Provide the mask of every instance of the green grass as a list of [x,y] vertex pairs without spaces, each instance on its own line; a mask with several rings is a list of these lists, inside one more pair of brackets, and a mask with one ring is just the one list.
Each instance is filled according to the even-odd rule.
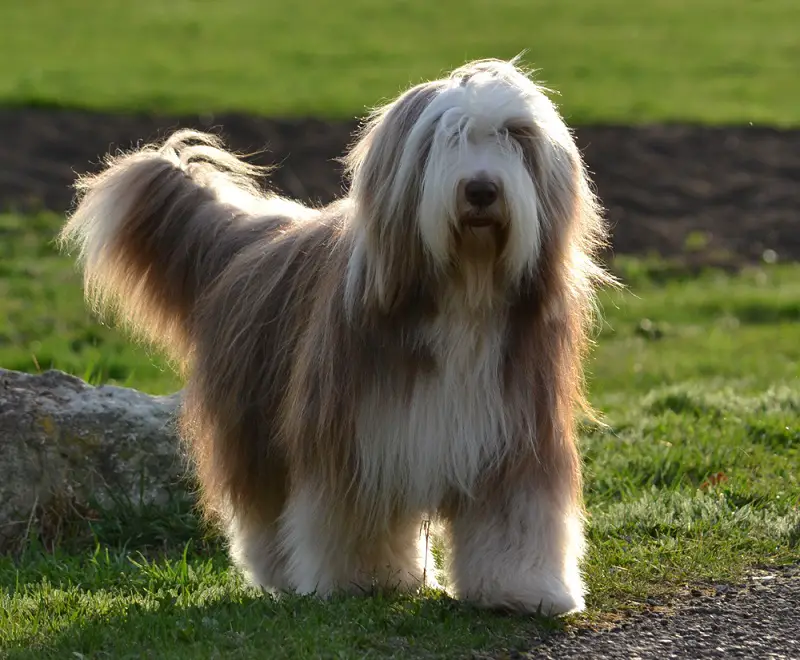
[[[190,512],[129,511],[91,523],[92,544],[79,539],[46,553],[34,541],[22,557],[0,557],[0,658],[128,658],[469,657],[469,652],[527,648],[533,639],[564,626],[593,625],[624,610],[667,597],[684,585],[734,580],[752,565],[800,562],[800,264],[752,267],[734,275],[709,271],[693,277],[659,263],[620,258],[614,265],[631,289],[602,295],[604,321],[590,366],[592,402],[604,412],[609,427],[587,426],[583,432],[590,548],[585,567],[590,592],[588,613],[559,624],[480,612],[434,593],[411,596],[380,595],[370,599],[337,599],[327,604],[301,597],[268,598],[253,592],[229,567],[218,539],[200,527]],[[153,392],[169,392],[179,384],[155,355],[129,344],[121,334],[96,324],[84,307],[72,261],[55,254],[44,238],[55,234],[57,216],[0,216],[0,366],[29,370],[54,366],[101,381],[111,379]]]
[[53,214],[26,216],[0,213],[0,367],[23,371],[38,371],[54,366],[82,377],[90,382],[109,381],[124,385],[131,384],[152,393],[168,393],[179,386],[178,381],[164,363],[144,349],[127,343],[115,330],[95,322],[84,304],[80,280],[72,259],[56,254],[54,242],[60,218]]
[[0,102],[109,109],[184,112],[252,111],[264,114],[354,116],[411,83],[436,76],[473,57],[510,57],[527,49],[526,62],[541,69],[540,78],[556,90],[572,123],[674,121],[797,124],[800,119],[800,88],[795,83],[800,44],[796,36],[800,7],[796,0],[733,2],[726,0],[652,0],[648,2],[573,0],[443,0],[439,1],[359,0],[335,3],[318,0],[265,4],[257,0],[191,0],[126,2],[122,0],[0,2]]

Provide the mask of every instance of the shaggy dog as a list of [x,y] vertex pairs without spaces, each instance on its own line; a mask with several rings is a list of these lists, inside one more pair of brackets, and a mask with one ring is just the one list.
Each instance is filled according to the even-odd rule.
[[379,583],[416,588],[430,563],[419,522],[432,515],[446,528],[450,545],[449,580],[457,597],[488,607],[555,614],[582,609],[584,590],[579,564],[584,546],[581,476],[574,415],[584,403],[582,370],[596,286],[608,278],[594,260],[605,226],[577,147],[553,104],[515,61],[483,60],[466,64],[443,79],[416,85],[370,116],[344,161],[351,186],[348,195],[323,208],[310,208],[257,188],[257,170],[224,149],[216,137],[182,129],[162,143],[110,159],[102,172],[78,182],[79,201],[60,238],[79,247],[88,298],[185,365],[187,379],[180,427],[196,464],[204,509],[225,527],[233,559],[253,583],[267,589],[327,595],[338,590],[361,591]]

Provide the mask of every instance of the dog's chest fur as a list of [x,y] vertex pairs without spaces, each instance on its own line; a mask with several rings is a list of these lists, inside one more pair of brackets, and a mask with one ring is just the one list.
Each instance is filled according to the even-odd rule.
[[433,353],[437,367],[431,372],[418,375],[408,396],[401,395],[390,374],[364,397],[357,419],[357,429],[362,487],[383,505],[408,510],[432,510],[438,507],[445,495],[454,492],[469,493],[483,469],[502,455],[507,445],[506,422],[502,391],[503,336],[504,322],[497,318],[476,321],[464,315],[452,312],[441,316],[423,329],[421,339]]

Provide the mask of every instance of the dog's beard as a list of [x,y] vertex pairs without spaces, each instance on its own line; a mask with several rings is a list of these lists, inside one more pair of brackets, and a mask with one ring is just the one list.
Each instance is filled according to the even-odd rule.
[[[507,135],[494,131],[481,134],[460,128],[452,129],[445,125],[437,127],[425,168],[418,211],[419,233],[426,252],[439,271],[449,274],[460,287],[469,306],[480,305],[514,284],[535,267],[541,240],[534,182],[519,147]],[[471,204],[465,192],[468,182],[485,180],[496,189],[497,199],[485,207]]]

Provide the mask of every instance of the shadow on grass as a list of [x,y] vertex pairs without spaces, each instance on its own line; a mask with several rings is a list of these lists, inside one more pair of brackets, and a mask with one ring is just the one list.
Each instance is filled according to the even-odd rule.
[[183,607],[179,606],[175,597],[166,596],[145,602],[131,602],[112,615],[103,611],[102,603],[98,602],[97,612],[88,613],[76,607],[74,617],[54,623],[52,630],[21,639],[15,648],[9,649],[8,658],[143,658],[220,657],[241,657],[242,648],[254,634],[254,619],[270,620],[270,610],[257,595],[234,602],[219,602]]
[[86,522],[92,534],[63,538],[57,547],[46,548],[33,537],[21,555],[0,557],[0,593],[5,592],[8,611],[4,621],[10,632],[0,632],[0,647],[5,646],[8,658],[158,658],[469,657],[475,652],[521,651],[563,629],[562,621],[489,612],[458,602],[439,592],[428,591],[416,596],[380,592],[361,597],[336,597],[327,601],[287,594],[274,597],[246,586],[242,577],[230,567],[222,539],[201,524],[189,502],[174,502],[167,514],[163,507],[128,506]]
[[326,601],[311,597],[261,595],[250,589],[232,594],[209,587],[188,592],[166,593],[147,598],[142,595],[104,611],[102,598],[97,600],[96,612],[83,612],[80,607],[72,607],[73,616],[63,614],[49,632],[24,637],[8,654],[9,658],[247,658],[375,657],[436,658],[484,657],[481,652],[506,653],[524,650],[564,629],[560,621],[491,613],[461,604],[441,594],[419,596],[381,595],[336,598]]

